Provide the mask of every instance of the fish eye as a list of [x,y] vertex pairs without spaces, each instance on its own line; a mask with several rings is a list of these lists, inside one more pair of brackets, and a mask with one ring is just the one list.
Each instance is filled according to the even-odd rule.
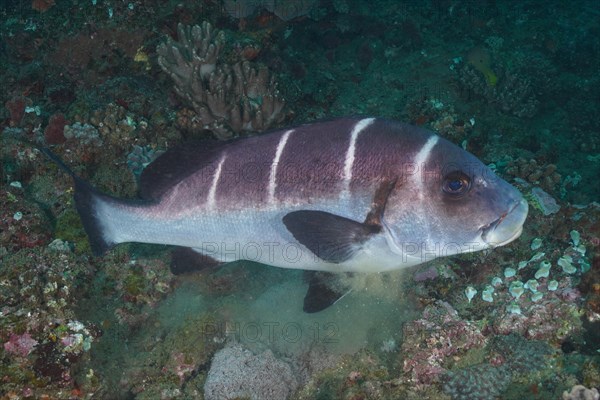
[[463,195],[468,192],[471,186],[471,179],[464,173],[460,171],[456,171],[449,174],[445,177],[442,185],[442,189],[445,193],[455,197],[459,197]]

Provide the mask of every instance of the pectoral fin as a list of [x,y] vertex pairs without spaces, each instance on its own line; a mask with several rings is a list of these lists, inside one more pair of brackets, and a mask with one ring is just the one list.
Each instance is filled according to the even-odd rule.
[[381,228],[374,225],[370,225],[354,221],[337,215],[322,211],[302,210],[289,213],[283,217],[283,223],[298,242],[305,246],[318,257],[326,262],[340,263],[350,259],[357,252],[370,236],[379,232]]
[[361,249],[363,244],[373,235],[379,233],[382,229],[382,222],[386,204],[389,197],[396,184],[396,179],[387,179],[382,181],[375,192],[370,210],[363,223],[359,222],[337,215],[323,211],[305,210],[291,212],[283,217],[283,223],[296,240],[322,260],[333,263],[341,263],[351,258]]

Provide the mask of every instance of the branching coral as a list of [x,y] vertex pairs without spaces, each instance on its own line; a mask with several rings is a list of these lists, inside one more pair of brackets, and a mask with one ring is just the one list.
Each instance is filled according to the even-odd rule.
[[174,80],[176,93],[190,103],[196,113],[196,118],[204,128],[212,131],[219,139],[226,139],[245,131],[262,131],[283,120],[284,101],[279,92],[274,78],[266,67],[257,67],[248,62],[240,62],[230,65],[219,62],[219,55],[225,40],[224,32],[215,30],[207,21],[200,26],[191,27],[180,24],[178,28],[179,43],[169,38],[166,43],[160,44],[157,49],[159,66]]

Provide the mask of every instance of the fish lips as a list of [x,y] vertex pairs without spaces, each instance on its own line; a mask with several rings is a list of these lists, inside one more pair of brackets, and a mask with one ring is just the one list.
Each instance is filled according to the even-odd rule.
[[521,235],[523,228],[523,224],[528,214],[528,202],[524,199],[520,199],[519,201],[515,202],[509,210],[497,219],[486,225],[481,228],[481,236],[484,242],[493,248],[502,246],[511,242],[516,239]]

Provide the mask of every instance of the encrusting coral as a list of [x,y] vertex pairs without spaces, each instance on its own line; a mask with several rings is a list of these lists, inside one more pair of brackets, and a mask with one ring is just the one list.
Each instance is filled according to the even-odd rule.
[[284,117],[283,108],[285,103],[279,92],[274,78],[266,67],[258,67],[248,62],[238,62],[232,65],[219,62],[219,55],[225,40],[224,32],[215,30],[207,21],[201,25],[191,26],[178,25],[178,42],[170,38],[157,47],[159,65],[174,80],[176,93],[188,102],[193,108],[202,127],[213,132],[219,139],[226,139],[245,131],[262,131],[282,121]]

